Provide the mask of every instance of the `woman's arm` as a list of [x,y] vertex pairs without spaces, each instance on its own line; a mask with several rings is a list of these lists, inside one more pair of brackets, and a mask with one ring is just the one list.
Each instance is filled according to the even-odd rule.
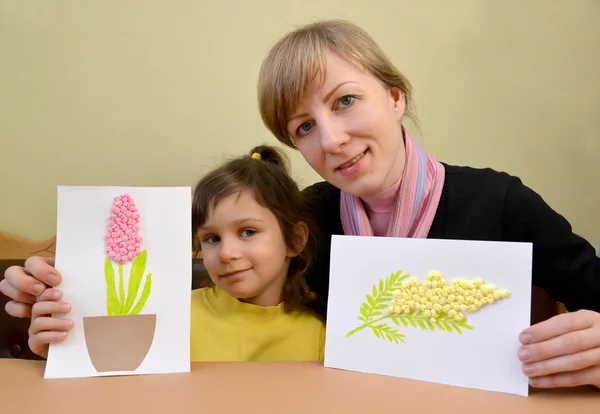
[[523,372],[529,376],[532,386],[543,388],[589,385],[600,386],[600,259],[590,244],[574,233],[567,220],[549,207],[539,195],[522,184],[520,180],[513,178],[508,186],[503,227],[506,240],[533,242],[533,284],[546,289],[553,298],[564,303],[569,312],[537,324],[523,331],[519,339],[523,345],[517,355],[523,363]]

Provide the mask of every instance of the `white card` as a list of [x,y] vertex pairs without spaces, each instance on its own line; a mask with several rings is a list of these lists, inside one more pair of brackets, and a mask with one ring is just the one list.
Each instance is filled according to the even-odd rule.
[[[59,287],[64,293],[63,300],[72,305],[71,312],[63,316],[75,322],[65,341],[50,346],[44,378],[62,378],[190,372],[190,306],[192,261],[191,218],[191,187],[150,188],[142,187],[81,187],[59,186],[57,196],[56,268],[63,275],[63,282]],[[132,240],[131,246],[128,250],[127,240]]]
[[332,240],[325,360],[326,367],[426,381],[444,384],[528,396],[528,377],[522,373],[517,354],[520,344],[518,338],[521,331],[530,326],[532,245],[528,243],[511,243],[374,237],[334,236]]

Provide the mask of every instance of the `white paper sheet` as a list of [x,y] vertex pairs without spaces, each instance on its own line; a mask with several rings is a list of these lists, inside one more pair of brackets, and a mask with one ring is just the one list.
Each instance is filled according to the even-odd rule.
[[[526,396],[528,392],[528,378],[522,373],[517,354],[520,345],[518,339],[519,333],[530,325],[532,246],[526,243],[509,243],[372,237],[334,236],[332,240],[326,343],[325,367],[392,376]],[[396,323],[389,315],[387,306],[378,314],[367,319],[361,312],[361,305],[366,302],[364,310],[369,317],[368,294],[375,300],[381,291],[380,280],[386,290],[385,280],[398,271],[420,280],[422,287],[430,271],[438,271],[451,285],[454,279],[474,281],[480,277],[487,284],[509,292],[510,296],[482,307],[474,313],[462,312],[472,330],[457,325],[462,332],[442,330],[433,322],[433,332],[425,321],[421,321],[427,329],[411,326],[409,318],[396,316]],[[349,336],[347,334],[368,322],[383,317],[380,322],[375,322]],[[412,318],[415,323],[420,318]]]
[[[59,287],[64,293],[64,300],[72,305],[72,311],[63,317],[74,320],[74,326],[64,342],[51,345],[44,378],[92,377],[97,376],[190,372],[190,301],[192,268],[191,215],[191,187],[152,188],[132,187],[58,187],[57,217],[56,267],[63,275],[63,283]],[[93,344],[96,363],[92,362],[91,330],[84,332],[84,318],[95,316],[107,316],[107,285],[105,269],[107,256],[105,239],[115,196],[130,194],[136,204],[140,218],[141,249],[146,251],[146,267],[134,304],[138,303],[149,273],[151,273],[151,288],[147,301],[138,316],[151,315],[144,318],[154,328],[147,340],[151,342],[147,350],[142,349],[141,362],[137,368],[123,370],[123,365],[111,365],[111,371],[104,371],[98,360],[107,358],[98,354],[103,348],[110,350],[113,362],[124,352],[133,352],[126,342],[121,349],[111,337],[106,320],[100,336],[104,337],[103,342]],[[115,335],[116,341],[122,340],[130,333],[133,338],[142,336],[143,327],[126,327],[126,333]],[[131,262],[123,264],[124,294],[128,293]],[[118,263],[111,260],[116,282],[116,290],[120,295]],[[111,316],[110,321],[126,321],[122,316]],[[141,320],[128,317],[132,321]]]

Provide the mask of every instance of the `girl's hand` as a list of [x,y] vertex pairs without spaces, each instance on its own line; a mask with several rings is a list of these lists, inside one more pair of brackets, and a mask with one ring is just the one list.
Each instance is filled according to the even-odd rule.
[[584,385],[592,385],[600,388],[600,313],[587,310],[581,310],[576,312],[561,314],[528,328],[521,333],[519,340],[523,345],[518,352],[518,357],[523,363],[522,370],[530,379],[530,384],[534,387],[543,388],[570,387]]
[[25,267],[15,266],[9,267],[5,272],[5,277],[0,283],[0,292],[8,297],[12,300],[7,303],[5,308],[7,313],[12,316],[20,318],[31,317],[33,304],[40,301],[51,301],[60,300],[62,293],[60,290],[54,288],[62,282],[62,278],[60,274],[54,267],[54,258],[30,257],[25,262]]
[[32,317],[29,332],[29,337],[28,344],[33,353],[43,357],[47,358],[49,346],[50,343],[57,343],[63,341],[67,336],[68,331],[73,327],[73,321],[71,320],[52,317],[53,314],[67,314],[71,309],[70,304],[64,302],[52,301],[36,302],[32,307]]

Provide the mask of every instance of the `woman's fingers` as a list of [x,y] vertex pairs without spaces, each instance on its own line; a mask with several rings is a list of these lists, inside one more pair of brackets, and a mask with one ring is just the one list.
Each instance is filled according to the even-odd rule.
[[12,284],[10,280],[6,279],[0,281],[0,291],[5,295],[14,301],[19,302],[26,304],[34,304],[36,301],[36,296],[29,293],[24,292],[20,290]]
[[20,318],[27,318],[31,317],[32,305],[26,304],[21,302],[13,301],[9,301],[5,306],[5,310],[10,316]]
[[55,288],[48,288],[37,298],[37,302],[54,301],[59,301],[63,296],[63,292]]
[[573,313],[566,313],[555,316],[545,321],[533,325],[522,332],[519,337],[520,342],[524,345],[542,342],[567,333],[590,328],[598,321],[600,315],[596,312],[585,310],[581,310]]
[[51,314],[64,314],[69,312],[71,308],[70,304],[56,301],[36,302],[32,307],[31,312],[32,319],[29,329],[29,339],[28,344],[32,352],[43,357],[47,358],[49,344],[60,342],[66,338],[68,330],[72,329],[74,324],[72,320],[60,318],[52,317]]
[[573,387],[585,385],[591,385],[600,388],[600,366],[596,365],[583,370],[564,372],[552,375],[530,378],[530,383],[533,387],[540,388],[550,388]]
[[600,325],[596,328],[591,328],[569,332],[559,336],[540,342],[522,346],[518,352],[519,359],[524,363],[533,363],[547,361],[559,357],[573,355],[588,350],[600,347]]
[[28,345],[32,352],[44,358],[47,358],[48,352],[49,344],[62,342],[67,336],[67,331],[45,331],[29,337]]
[[68,313],[71,309],[71,305],[69,303],[52,301],[48,301],[44,302],[39,302],[33,305],[32,310],[32,319],[36,319],[40,317],[55,314],[64,314]]
[[58,271],[54,268],[55,258],[39,257],[35,256],[28,258],[25,262],[25,268],[28,273],[33,276],[39,281],[48,286],[55,287],[62,283],[62,277]]
[[600,366],[600,348],[593,348],[580,352],[572,353],[541,361],[523,365],[522,369],[525,374],[530,377],[534,377],[547,376],[562,373],[585,370],[591,367]]
[[33,320],[30,326],[30,336],[37,335],[44,332],[54,331],[61,332],[66,332],[73,328],[73,321],[68,319],[55,318],[51,317],[40,317],[34,320]]
[[45,289],[46,285],[35,277],[28,273],[27,269],[17,266],[10,266],[5,272],[5,277],[1,287],[0,285],[0,292],[15,300],[11,295],[15,290],[25,294],[31,295],[35,297],[39,296]]

